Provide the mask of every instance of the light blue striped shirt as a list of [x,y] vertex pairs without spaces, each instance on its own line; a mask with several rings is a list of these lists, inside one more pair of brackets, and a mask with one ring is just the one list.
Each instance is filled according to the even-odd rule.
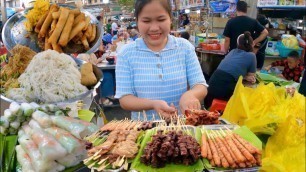
[[[170,105],[172,102],[179,110],[179,101],[182,94],[186,92],[189,86],[191,88],[198,84],[207,85],[204,77],[193,45],[185,39],[176,37],[169,35],[168,37],[168,41],[164,49],[159,52],[154,52],[149,49],[142,38],[137,39],[135,42],[125,45],[120,51],[117,57],[116,72],[116,93],[115,98],[120,98],[126,95],[133,95],[140,98],[144,98],[154,100],[164,100]],[[159,119],[157,113],[153,110],[146,111],[148,120],[152,120],[153,114],[156,114],[154,119]],[[138,119],[139,112],[132,112],[132,119],[134,120]],[[143,121],[143,115],[140,115],[140,116]]]

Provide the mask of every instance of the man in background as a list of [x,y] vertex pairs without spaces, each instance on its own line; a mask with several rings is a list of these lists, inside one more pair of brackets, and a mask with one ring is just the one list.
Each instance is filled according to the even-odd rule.
[[247,16],[247,3],[243,1],[239,1],[236,8],[237,10],[237,16],[234,18],[230,19],[227,23],[223,34],[225,37],[225,41],[224,46],[225,52],[231,51],[233,49],[237,48],[237,39],[239,35],[244,33],[246,31],[250,31],[248,32],[252,33],[256,32],[261,34],[253,41],[254,45],[258,44],[266,38],[268,34],[268,31],[257,21]]
[[112,32],[112,34],[113,36],[117,34],[119,28],[117,22],[118,20],[114,18],[111,26]]

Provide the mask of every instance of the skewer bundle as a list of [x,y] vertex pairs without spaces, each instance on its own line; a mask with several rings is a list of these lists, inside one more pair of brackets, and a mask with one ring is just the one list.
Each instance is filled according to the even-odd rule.
[[212,166],[216,167],[231,168],[235,169],[236,168],[241,168],[252,167],[261,165],[261,151],[242,138],[237,134],[229,130],[226,132],[220,129],[220,132],[216,131],[206,132],[202,135],[202,139],[201,154],[203,158],[207,158]]

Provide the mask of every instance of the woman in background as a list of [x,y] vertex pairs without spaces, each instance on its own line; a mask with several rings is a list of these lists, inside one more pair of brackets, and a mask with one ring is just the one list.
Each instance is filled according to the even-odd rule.
[[256,57],[253,51],[253,40],[251,36],[250,32],[245,32],[237,38],[237,42],[238,48],[234,49],[228,53],[219,65],[216,71],[214,72],[209,81],[208,95],[205,99],[205,106],[206,108],[210,107],[211,103],[212,103],[213,99],[229,100],[233,93],[237,82],[239,78],[239,76],[243,76],[245,80],[252,83],[256,82],[255,76],[256,68]]

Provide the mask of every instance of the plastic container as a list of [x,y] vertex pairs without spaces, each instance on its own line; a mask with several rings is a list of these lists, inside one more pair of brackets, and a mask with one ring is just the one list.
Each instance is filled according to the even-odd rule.
[[302,52],[303,49],[301,48],[297,49],[293,49],[285,47],[281,42],[277,42],[276,47],[279,52],[280,57],[287,57],[288,55],[291,51],[296,51],[300,54],[298,55],[301,56]]

